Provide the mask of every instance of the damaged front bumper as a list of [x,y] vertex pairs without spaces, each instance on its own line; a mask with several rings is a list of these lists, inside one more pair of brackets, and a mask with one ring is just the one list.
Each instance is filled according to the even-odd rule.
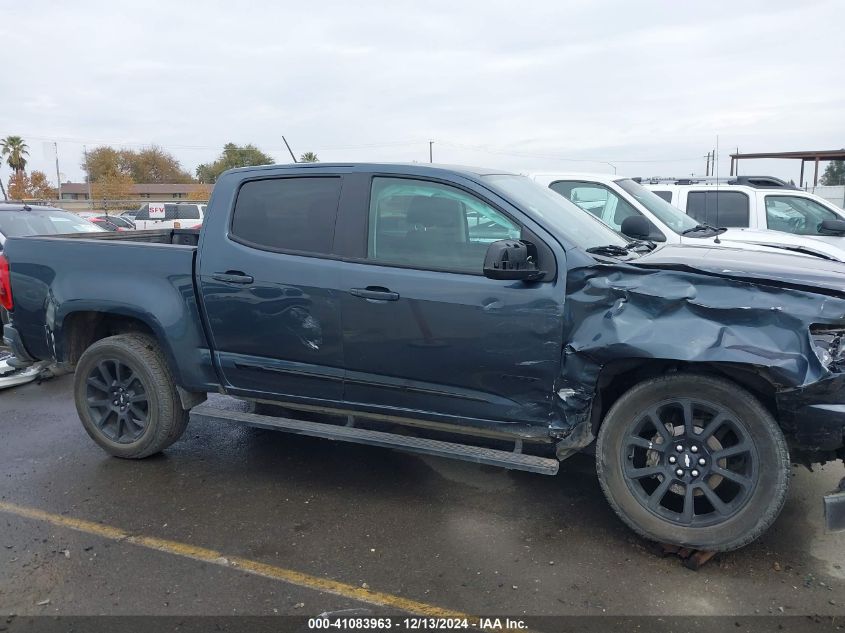
[[[806,386],[781,392],[776,396],[781,426],[789,437],[794,458],[801,458],[807,464],[845,458],[845,375],[838,374]],[[823,497],[825,526],[828,531],[845,531],[845,477],[835,490]]]
[[793,448],[803,452],[819,454],[828,453],[832,454],[829,459],[835,459],[837,455],[842,457],[842,450],[845,445],[845,374],[837,374],[813,383],[800,387],[779,392],[776,397],[780,425],[788,437]]

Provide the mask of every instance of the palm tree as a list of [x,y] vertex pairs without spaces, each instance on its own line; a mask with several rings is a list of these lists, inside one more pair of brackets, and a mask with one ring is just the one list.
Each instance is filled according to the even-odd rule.
[[316,162],[320,162],[316,154],[312,152],[304,152],[300,157],[300,162],[311,163]]
[[27,163],[25,156],[28,156],[28,147],[20,136],[9,136],[4,139],[0,140],[0,155],[7,156],[7,163],[14,171],[16,175],[24,171]]

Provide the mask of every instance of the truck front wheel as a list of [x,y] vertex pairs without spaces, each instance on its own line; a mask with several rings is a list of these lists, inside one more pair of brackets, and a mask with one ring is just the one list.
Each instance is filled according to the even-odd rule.
[[790,461],[784,436],[769,412],[752,394],[729,381],[709,376],[676,374],[645,381],[625,392],[608,412],[599,432],[597,448],[597,470],[604,493],[617,514],[634,530],[650,540],[704,550],[725,551],[742,547],[760,536],[773,522],[784,505],[789,479]]
[[142,334],[122,334],[99,340],[89,347],[82,355],[76,367],[74,383],[75,404],[85,430],[106,452],[117,457],[139,459],[159,452],[177,440],[185,430],[189,413],[182,408],[173,378],[164,356],[156,341],[150,336]]

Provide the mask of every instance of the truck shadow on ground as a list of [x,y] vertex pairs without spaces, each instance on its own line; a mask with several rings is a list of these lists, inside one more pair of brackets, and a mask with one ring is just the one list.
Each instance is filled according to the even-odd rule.
[[[605,546],[654,559],[650,544],[630,532],[609,509],[596,478],[592,454],[575,455],[561,464],[560,472],[553,477],[277,432],[226,424],[190,428],[185,437],[164,454],[140,464],[105,458],[98,467],[105,481],[118,473],[146,482],[137,489],[165,486],[172,494],[163,504],[201,515],[223,507],[235,512],[243,529],[268,529],[284,533],[331,539],[331,517],[341,517],[353,531],[368,532],[375,524],[365,517],[377,518],[384,539],[429,530],[442,536],[443,526],[459,518],[481,530],[481,524],[498,533],[518,531],[520,540],[539,541],[600,542]],[[716,563],[721,569],[768,566],[801,571],[813,555],[810,544],[819,532],[806,507],[814,491],[794,487],[780,521],[763,537],[743,550],[721,555]],[[147,501],[140,495],[133,502],[142,505]]]

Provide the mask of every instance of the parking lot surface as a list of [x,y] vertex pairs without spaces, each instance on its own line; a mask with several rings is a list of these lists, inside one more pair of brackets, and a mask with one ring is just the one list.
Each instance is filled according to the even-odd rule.
[[[616,518],[602,496],[589,455],[564,461],[558,476],[548,477],[244,427],[235,424],[191,425],[183,438],[163,454],[139,462],[108,457],[85,434],[73,406],[70,376],[0,392],[0,526],[0,609],[5,614],[283,614],[310,615],[346,609],[366,609],[373,613],[395,612],[406,601],[469,614],[586,615],[845,614],[845,535],[822,532],[821,495],[834,487],[843,473],[841,464],[831,464],[813,474],[796,467],[786,507],[773,528],[760,540],[737,552],[720,555],[696,573],[683,567],[676,558],[660,558]],[[385,595],[390,603],[380,605],[368,596]]]

